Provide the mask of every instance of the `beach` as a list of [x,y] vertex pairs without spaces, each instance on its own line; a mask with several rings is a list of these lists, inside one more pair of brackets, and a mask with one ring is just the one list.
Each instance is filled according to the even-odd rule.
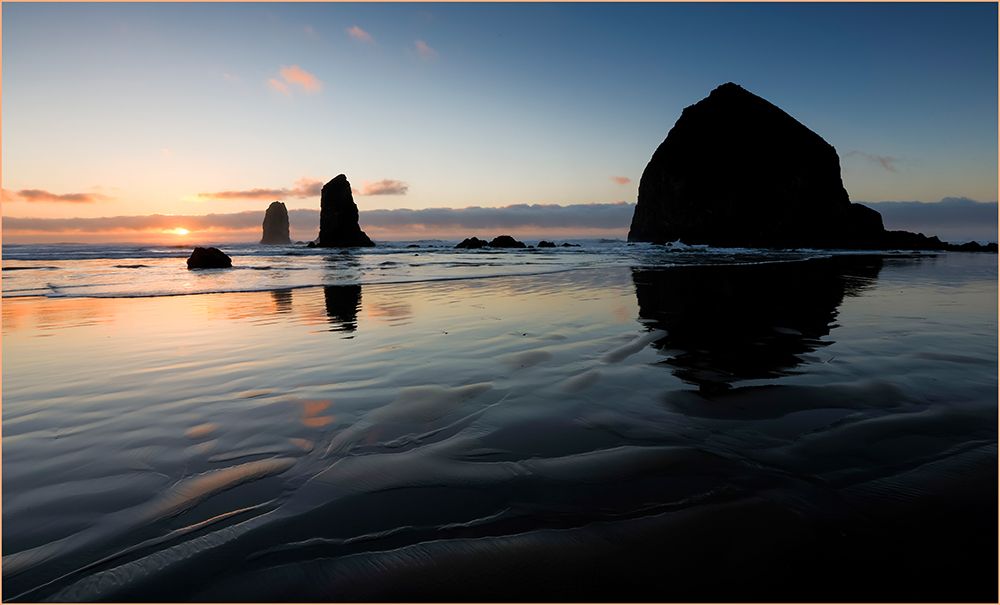
[[3,349],[3,599],[31,601],[257,601],[592,600],[995,601],[997,552],[997,267],[995,254],[887,254],[686,250],[604,243],[576,250],[463,252],[422,244],[358,251],[235,256],[231,272],[186,272],[179,253],[45,257],[4,252]]

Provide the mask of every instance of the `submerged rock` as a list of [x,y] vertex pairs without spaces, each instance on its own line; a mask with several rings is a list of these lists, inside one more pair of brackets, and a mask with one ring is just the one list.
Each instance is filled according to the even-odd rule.
[[565,242],[562,245],[561,243],[561,247],[582,247],[578,244],[576,244]]
[[490,241],[489,246],[493,248],[527,248],[524,243],[514,239],[512,236],[506,235],[501,235]]
[[260,244],[287,244],[291,243],[289,232],[289,219],[287,209],[284,203],[276,201],[270,204],[265,213],[262,228],[263,233]]
[[232,267],[232,262],[229,256],[217,248],[213,247],[196,247],[190,256],[187,260],[187,265],[188,269],[218,268],[228,268]]
[[455,246],[455,248],[462,249],[477,249],[482,248],[488,245],[487,242],[476,237],[470,237],[472,238],[467,238]]
[[552,248],[556,247],[556,243],[549,241],[543,240],[538,243],[537,247],[540,248]]
[[350,184],[345,175],[340,174],[323,186],[321,193],[321,206],[320,227],[318,247],[369,247],[375,245],[359,226],[359,215],[357,206],[354,201]]

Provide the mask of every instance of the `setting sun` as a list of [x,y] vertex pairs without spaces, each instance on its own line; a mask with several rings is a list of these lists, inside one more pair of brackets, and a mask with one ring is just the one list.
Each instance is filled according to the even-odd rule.
[[189,230],[181,227],[179,227],[172,229],[168,230],[165,232],[177,235],[182,236],[189,234],[190,232]]

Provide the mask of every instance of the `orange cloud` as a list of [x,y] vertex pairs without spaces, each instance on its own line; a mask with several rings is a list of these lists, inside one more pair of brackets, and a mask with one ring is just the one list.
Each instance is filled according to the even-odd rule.
[[435,58],[438,56],[438,52],[432,48],[423,40],[415,40],[415,47],[419,56],[427,61]]
[[631,179],[627,177],[623,176],[611,176],[611,180],[620,185],[626,185],[631,183]]
[[362,42],[369,43],[374,42],[373,37],[367,32],[358,26],[354,25],[346,30],[349,35],[353,38]]
[[408,184],[402,181],[387,179],[374,182],[364,181],[360,190],[354,190],[360,195],[366,196],[381,195],[405,195],[408,191]]
[[90,203],[110,199],[106,196],[92,193],[75,193],[57,194],[45,190],[35,189],[25,189],[13,192],[4,189],[4,198],[12,200],[18,199],[29,202],[52,202],[75,203]]
[[286,96],[291,96],[291,91],[286,83],[276,79],[272,78],[267,81],[269,87]]
[[284,66],[279,71],[281,77],[289,84],[299,86],[307,92],[318,92],[322,87],[320,80],[314,75],[308,72],[296,65]]
[[290,188],[257,188],[245,190],[230,190],[215,192],[199,193],[197,197],[206,199],[221,200],[249,200],[316,197],[320,195],[323,183],[317,180],[307,178],[303,178],[296,181],[295,186]]

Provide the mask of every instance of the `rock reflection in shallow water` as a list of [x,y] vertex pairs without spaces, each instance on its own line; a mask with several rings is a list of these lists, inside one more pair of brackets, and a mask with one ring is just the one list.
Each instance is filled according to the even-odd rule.
[[663,330],[667,333],[652,344],[669,356],[665,363],[673,368],[676,376],[706,392],[724,390],[741,380],[771,378],[789,374],[803,361],[800,356],[832,343],[828,338],[844,296],[856,296],[877,279],[882,263],[881,257],[843,256],[798,262],[694,267],[674,267],[662,270],[632,270],[641,321],[652,328]]
[[274,313],[289,313],[292,309],[292,301],[293,291],[290,289],[278,289],[270,291],[274,305]]
[[327,317],[331,325],[331,331],[354,332],[357,328],[357,315],[360,310],[361,302],[361,285],[324,286],[324,298]]

